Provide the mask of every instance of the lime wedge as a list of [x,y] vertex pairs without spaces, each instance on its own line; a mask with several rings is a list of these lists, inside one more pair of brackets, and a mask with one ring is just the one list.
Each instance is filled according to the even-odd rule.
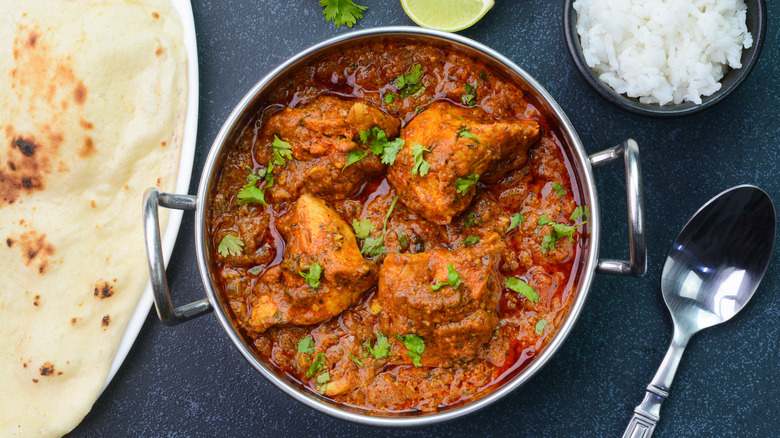
[[452,32],[462,30],[471,26],[481,19],[494,4],[494,0],[400,0],[406,13],[414,22],[423,27]]

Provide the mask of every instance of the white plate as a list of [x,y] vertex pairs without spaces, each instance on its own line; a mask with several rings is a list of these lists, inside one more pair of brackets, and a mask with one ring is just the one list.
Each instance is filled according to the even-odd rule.
[[[185,118],[175,193],[188,193],[194,158],[196,142],[198,110],[199,86],[197,49],[192,9],[189,0],[170,0],[180,16],[183,28],[184,43],[187,60],[187,76],[188,88]],[[119,369],[138,335],[148,315],[153,302],[151,283],[147,282],[146,287],[129,321],[112,362],[108,375],[101,392],[107,387]],[[162,246],[165,263],[169,261],[175,242],[181,222],[183,211],[172,209],[169,216],[169,220],[162,238]],[[141,198],[137,207],[141,210]]]

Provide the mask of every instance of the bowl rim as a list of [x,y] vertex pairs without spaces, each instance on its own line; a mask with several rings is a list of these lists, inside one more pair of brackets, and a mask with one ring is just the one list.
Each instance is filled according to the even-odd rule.
[[711,95],[706,97],[702,104],[697,105],[690,102],[685,102],[674,106],[661,106],[654,104],[644,104],[633,98],[618,93],[611,87],[598,79],[585,61],[576,27],[576,12],[573,7],[574,0],[565,0],[563,7],[563,30],[569,58],[588,85],[607,101],[628,112],[638,115],[656,118],[673,118],[696,114],[721,102],[737,89],[748,77],[758,61],[764,45],[767,25],[766,0],[756,0],[757,28],[753,33],[753,46],[747,50],[751,51],[750,57],[743,64],[735,81]]
[[[195,242],[199,271],[209,301],[220,324],[234,345],[249,363],[269,381],[294,399],[318,411],[339,419],[359,424],[383,427],[412,427],[429,425],[454,420],[475,412],[499,400],[525,383],[541,369],[557,351],[571,332],[582,311],[596,271],[600,238],[600,209],[592,164],[573,126],[559,105],[536,80],[510,60],[489,47],[463,36],[436,30],[405,26],[392,26],[367,29],[346,33],[314,45],[298,53],[263,77],[250,89],[233,110],[216,136],[205,162],[198,187],[195,218]],[[563,324],[554,335],[552,339],[536,358],[510,380],[483,397],[448,410],[413,416],[397,416],[373,415],[349,410],[307,391],[295,387],[265,366],[244,343],[243,338],[230,321],[224,310],[212,277],[209,244],[207,236],[209,195],[218,173],[217,164],[229,142],[231,135],[240,123],[247,110],[251,110],[256,98],[279,76],[325,50],[333,50],[332,46],[369,37],[408,37],[454,44],[480,53],[486,60],[493,61],[507,73],[518,75],[537,96],[541,103],[547,106],[562,133],[572,147],[569,158],[573,167],[571,177],[579,183],[584,200],[590,207],[590,232],[587,249],[582,258],[579,283],[576,295]]]

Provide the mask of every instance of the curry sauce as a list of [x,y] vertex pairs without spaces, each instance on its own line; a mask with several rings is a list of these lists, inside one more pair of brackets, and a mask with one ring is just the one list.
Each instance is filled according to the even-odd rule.
[[579,188],[569,174],[564,147],[549,119],[518,85],[496,74],[490,67],[447,46],[400,43],[387,40],[365,44],[312,61],[270,94],[236,134],[211,200],[209,223],[213,268],[232,313],[232,320],[266,363],[324,397],[371,413],[439,410],[483,395],[524,368],[542,350],[562,323],[577,292],[577,274],[587,242],[588,207],[579,203]]

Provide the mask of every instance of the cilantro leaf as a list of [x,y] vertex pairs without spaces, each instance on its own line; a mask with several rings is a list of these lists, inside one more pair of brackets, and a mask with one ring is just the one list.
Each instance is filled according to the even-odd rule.
[[542,319],[536,324],[535,329],[535,333],[540,336],[543,332],[548,323],[545,319]]
[[310,335],[301,339],[298,343],[298,353],[302,353],[309,354],[314,353],[313,343],[314,345],[313,339],[311,335]]
[[422,178],[427,174],[430,168],[430,164],[424,160],[423,156],[424,152],[430,152],[430,149],[427,148],[418,143],[414,142],[412,144],[412,152],[415,162],[414,166],[412,170],[412,175],[419,174]]
[[386,249],[384,245],[384,234],[378,238],[367,237],[364,241],[361,249],[361,253],[366,256],[371,257],[375,257],[386,253]]
[[352,225],[355,232],[355,236],[359,239],[364,239],[368,238],[373,231],[374,227],[373,223],[367,218],[360,221],[355,220],[357,219],[353,219]]
[[476,212],[472,211],[468,213],[466,221],[464,222],[464,226],[468,227],[472,227],[478,225],[479,225],[480,221],[479,222],[480,217],[479,216]]
[[589,209],[587,205],[583,205],[585,206],[577,206],[572,213],[570,217],[571,222],[572,221],[576,221],[582,217],[584,217],[588,218],[589,216]]
[[464,88],[465,92],[461,97],[462,104],[472,106],[476,104],[474,89],[475,87],[469,84],[465,84]]
[[240,255],[243,251],[244,244],[243,240],[239,237],[235,236],[231,234],[226,234],[223,238],[218,246],[218,252],[221,256],[226,257],[229,255],[236,256]]
[[373,348],[371,346],[370,340],[365,341],[363,345],[364,345],[372,356],[376,359],[382,359],[388,357],[390,352],[391,346],[386,336],[377,330],[376,335],[377,340]]
[[329,371],[325,371],[325,372],[321,374],[316,377],[316,388],[319,392],[324,394],[327,389],[327,384],[330,380],[330,376]]
[[508,277],[506,280],[506,285],[509,289],[519,293],[525,296],[530,302],[534,303],[538,303],[540,300],[540,298],[536,291],[524,281],[520,279],[513,277]]
[[359,133],[361,141],[369,146],[369,149],[375,154],[381,157],[382,163],[392,165],[394,162],[398,153],[404,144],[404,140],[400,138],[390,141],[388,140],[385,132],[376,126],[374,126],[368,130],[363,130]]
[[413,362],[416,367],[420,367],[421,365],[420,361],[425,348],[424,340],[419,336],[415,334],[409,334],[401,336],[397,335],[396,338],[402,342],[407,349],[407,355],[412,358]]
[[363,19],[362,12],[366,10],[367,7],[355,4],[352,0],[319,0],[319,6],[324,8],[323,11],[326,21],[332,21],[335,26],[339,28],[343,25],[351,27],[356,23],[357,19]]
[[464,239],[463,244],[466,245],[473,245],[479,242],[480,241],[480,237],[471,235]]
[[461,126],[459,129],[458,133],[457,133],[459,138],[462,137],[469,138],[473,140],[479,145],[479,141],[470,133],[470,127],[466,126]]
[[473,186],[476,184],[480,176],[476,174],[472,174],[464,178],[458,178],[455,182],[456,192],[460,194],[465,196],[466,192]]
[[313,376],[320,371],[321,371],[325,363],[326,358],[325,353],[320,352],[316,355],[311,364],[308,371],[305,376],[309,378]]
[[357,162],[364,158],[368,153],[368,151],[352,150],[347,152],[347,163],[342,169],[342,171],[348,167],[348,166]]
[[422,85],[418,83],[425,71],[421,68],[420,64],[413,64],[407,72],[399,76],[395,81],[396,88],[400,93],[402,97],[407,97],[416,93]]
[[282,140],[276,135],[274,135],[274,139],[272,145],[273,157],[271,160],[271,164],[281,166],[285,166],[287,159],[292,159],[292,153],[290,144]]
[[555,182],[551,185],[555,193],[555,195],[563,197],[566,193],[564,188],[563,188],[559,183]]
[[446,282],[439,282],[429,287],[433,290],[436,291],[447,285],[451,286],[454,288],[458,288],[462,282],[462,278],[460,276],[454,268],[450,262],[447,265],[448,274]]
[[237,204],[241,205],[249,203],[259,203],[264,205],[268,205],[264,198],[265,193],[265,189],[261,189],[256,186],[257,182],[266,177],[268,173],[267,169],[259,169],[256,171],[251,169],[246,178],[246,182],[242,189],[237,193]]
[[576,226],[553,222],[551,225],[558,238],[567,237],[573,242],[573,232],[578,228],[586,223],[588,221],[584,221]]
[[395,93],[387,93],[384,97],[384,101],[386,104],[390,104],[394,101],[397,96]]
[[318,288],[321,282],[320,279],[322,273],[322,269],[316,261],[307,268],[308,272],[299,271],[299,275],[303,277],[308,285],[313,289]]
[[510,224],[506,231],[507,233],[512,230],[518,227],[520,223],[526,222],[524,216],[520,213],[515,213],[510,216]]
[[247,272],[253,275],[258,275],[262,273],[264,269],[264,266],[260,265],[256,266],[247,270]]
[[399,245],[402,250],[406,250],[407,249],[409,244],[408,237],[404,231],[400,231],[397,235],[397,241]]
[[546,254],[548,251],[553,250],[554,252],[557,239],[553,233],[549,233],[544,236],[541,243],[541,250],[542,254]]

